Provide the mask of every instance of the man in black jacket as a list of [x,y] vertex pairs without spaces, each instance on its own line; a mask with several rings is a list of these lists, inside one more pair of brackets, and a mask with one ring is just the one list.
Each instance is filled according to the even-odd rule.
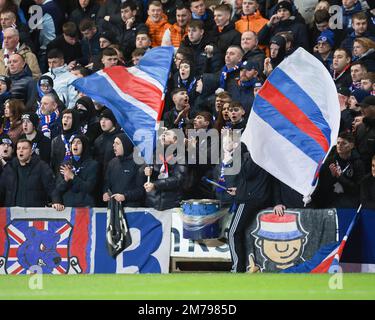
[[127,0],[121,4],[121,20],[117,22],[110,21],[110,22],[105,21],[103,24],[103,31],[111,31],[115,33],[117,40],[124,55],[126,61],[131,58],[131,54],[135,48],[136,36],[139,30],[148,30],[147,26],[143,23],[139,23],[137,20],[138,11],[138,7],[136,3],[132,0]]
[[175,152],[168,154],[169,147],[178,143],[177,134],[172,130],[166,130],[161,136],[162,149],[160,150],[162,154],[156,154],[156,162],[153,167],[145,167],[144,171],[146,176],[151,179],[143,185],[146,192],[145,207],[151,207],[157,210],[166,210],[179,206],[182,199],[182,188],[184,184],[186,173],[186,166],[178,163],[182,161]]
[[[193,20],[189,23],[188,30],[188,34],[181,43],[180,48],[188,47],[192,49],[194,57],[195,67],[199,74],[208,73],[212,73],[216,72],[220,70],[223,64],[223,58],[219,52],[218,49],[212,46],[209,37],[204,29],[204,23],[200,20]],[[212,48],[212,52],[210,51]]]
[[96,20],[96,16],[100,7],[96,0],[78,0],[79,4],[77,8],[72,11],[68,19],[75,23],[77,27],[78,27],[81,21],[85,19],[90,19],[94,21]]
[[339,134],[336,147],[329,155],[321,168],[319,186],[322,188],[321,193],[318,199],[322,201],[321,207],[355,208],[359,206],[360,192],[360,182],[364,176],[364,167],[358,153],[354,148],[354,138],[351,133],[344,132]]
[[210,35],[214,44],[216,44],[222,55],[224,57],[229,46],[235,45],[240,46],[241,42],[241,33],[236,30],[234,23],[230,21],[231,13],[231,6],[226,4],[222,4],[215,7],[214,12],[214,18],[216,26],[212,31]]
[[32,155],[32,143],[25,139],[20,139],[17,143],[16,149],[17,157],[12,160],[4,169],[0,179],[0,193],[2,206],[10,207],[14,206],[27,207],[45,207],[51,199],[56,208],[60,205],[57,198],[52,197],[55,188],[52,171],[47,164],[38,157]]
[[238,205],[229,228],[228,238],[232,262],[232,272],[246,272],[248,264],[248,256],[246,246],[246,232],[251,223],[259,211],[267,207],[270,194],[270,187],[269,174],[257,165],[252,159],[245,145],[238,142],[233,141],[231,135],[224,137],[223,148],[232,153],[234,149],[241,147],[241,169],[236,178],[235,187],[228,188],[228,193],[235,197],[235,203]]
[[8,70],[10,79],[12,84],[10,92],[11,92],[13,98],[24,100],[25,105],[29,99],[34,95],[34,84],[31,71],[29,67],[25,62],[24,58],[18,54],[13,54],[9,57],[8,64]]
[[48,44],[47,49],[47,55],[50,50],[55,49],[59,49],[64,55],[64,62],[68,64],[71,67],[75,65],[77,59],[82,59],[82,50],[81,45],[78,38],[78,27],[72,22],[67,22],[62,26],[63,34],[59,36]]
[[306,25],[300,22],[296,18],[293,14],[293,9],[291,4],[287,1],[282,1],[277,4],[276,9],[276,14],[273,15],[268,23],[259,31],[258,35],[260,44],[264,45],[268,45],[271,38],[275,35],[281,32],[287,31],[292,33],[294,40],[294,44],[296,48],[302,47],[308,51],[310,46],[308,42],[308,37]]
[[100,115],[99,119],[101,128],[103,132],[94,142],[94,159],[99,162],[103,169],[102,173],[105,173],[109,161],[115,157],[113,147],[113,143],[115,138],[121,131],[117,126],[117,122],[115,117],[110,109],[105,109]]
[[142,206],[144,197],[144,190],[143,185],[145,178],[141,171],[141,167],[136,164],[133,158],[133,151],[134,147],[131,141],[124,133],[119,133],[114,140],[113,147],[116,157],[109,162],[105,176],[105,180],[103,190],[103,201],[106,202],[110,201],[110,192],[112,193],[112,197],[117,201],[122,202],[124,206],[137,207]]

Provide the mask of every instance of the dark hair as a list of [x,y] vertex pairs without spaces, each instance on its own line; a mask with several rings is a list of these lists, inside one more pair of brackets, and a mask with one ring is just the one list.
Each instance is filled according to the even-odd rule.
[[231,103],[230,101],[229,108],[231,108],[238,107],[243,109],[244,110],[245,110],[242,104],[238,101],[232,101]]
[[76,23],[68,21],[70,22],[67,22],[62,26],[63,34],[67,35],[65,36],[76,37],[77,35],[77,28]]
[[352,63],[351,66],[351,67],[356,65],[360,65],[362,68],[363,70],[364,68],[367,73],[367,68],[366,64],[362,61],[356,61]]
[[90,76],[88,75],[92,74],[92,71],[88,69],[81,65],[77,65],[73,67],[71,71],[79,71],[83,77]]
[[185,60],[186,59],[192,61],[194,61],[194,55],[193,50],[189,47],[179,47],[177,51],[176,50],[176,54],[178,53],[183,55]]
[[288,31],[281,31],[283,32],[279,32],[275,35],[279,35],[285,38],[286,42],[291,42],[293,45],[294,39],[294,37],[292,32]]
[[47,57],[48,59],[52,59],[56,58],[60,59],[64,59],[64,55],[62,51],[59,49],[56,48],[52,49],[48,52]]
[[325,22],[329,22],[331,16],[330,15],[328,11],[324,9],[318,9],[314,14],[314,21],[317,25],[318,24]]
[[176,6],[176,12],[177,10],[181,10],[185,9],[189,11],[190,12],[191,12],[190,7],[187,3],[179,2]]
[[193,19],[189,22],[188,27],[193,28],[197,28],[203,30],[204,30],[204,22],[201,20]]
[[351,59],[352,59],[352,55],[350,51],[351,50],[349,50],[345,48],[339,47],[341,48],[337,48],[335,51],[335,52],[337,51],[341,51],[345,52],[346,56]]
[[[223,108],[226,103],[231,103],[229,102],[224,102],[219,108],[217,118],[214,124],[214,127],[218,132],[220,134],[223,127],[224,127],[225,123],[225,121],[222,112],[223,112]],[[223,91],[222,93],[224,93]]]
[[180,92],[187,92],[187,89],[183,88],[178,88],[174,89],[171,93],[171,97],[172,97],[176,94]]
[[117,56],[117,51],[115,49],[111,48],[105,48],[102,52],[102,57],[105,56]]
[[23,100],[17,99],[8,99],[5,104],[8,103],[9,107],[9,110],[12,115],[12,117],[17,121],[13,121],[13,123],[12,127],[14,126],[18,126],[16,122],[21,119],[21,117],[25,110],[25,106]]
[[141,34],[146,34],[148,37],[149,38],[151,39],[151,37],[147,28],[144,27],[142,28],[138,31],[137,30],[136,36],[137,36]]
[[353,143],[353,144],[355,143],[355,139],[352,133],[348,132],[341,132],[338,136],[338,137],[343,139],[349,142],[349,143]]
[[126,0],[126,1],[122,3],[120,7],[121,9],[125,9],[125,8],[129,7],[131,11],[138,10],[138,8],[136,4],[136,3],[131,0]]
[[86,18],[81,21],[79,25],[79,30],[82,32],[96,28],[96,25],[94,21]]
[[146,52],[146,50],[142,48],[135,48],[137,49],[133,50],[131,56],[133,57],[142,55],[143,56]]
[[213,118],[211,113],[207,111],[201,111],[196,113],[195,117],[200,116],[202,116],[205,120],[205,121],[209,122],[208,128],[212,128],[212,126]]

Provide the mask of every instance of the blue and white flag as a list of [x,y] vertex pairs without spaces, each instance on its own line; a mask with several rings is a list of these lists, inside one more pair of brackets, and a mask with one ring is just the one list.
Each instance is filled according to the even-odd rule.
[[276,68],[268,78],[256,97],[246,128],[242,136],[242,140],[247,146],[255,162],[271,174],[284,183],[303,195],[306,201],[315,188],[318,174],[321,165],[330,150],[336,143],[340,121],[340,110],[337,92],[332,78],[324,65],[313,56],[303,49],[299,48]]
[[75,80],[72,84],[76,89],[100,103],[111,109],[118,122],[125,132],[135,145],[138,145],[135,136],[145,134],[143,144],[153,145],[154,143],[156,126],[161,117],[164,105],[164,96],[174,52],[173,46],[164,46],[149,50],[141,59],[138,66],[127,68],[120,66],[115,66],[101,70],[89,76]]

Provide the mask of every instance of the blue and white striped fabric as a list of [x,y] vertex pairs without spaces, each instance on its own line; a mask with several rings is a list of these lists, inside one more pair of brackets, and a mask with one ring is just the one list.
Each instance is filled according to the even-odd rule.
[[329,73],[320,61],[300,47],[289,57],[284,60],[271,74],[257,95],[245,130],[242,136],[242,140],[248,147],[255,162],[278,179],[303,195],[307,201],[316,186],[317,174],[322,163],[332,147],[336,144],[340,121],[340,110],[337,92],[333,81]]

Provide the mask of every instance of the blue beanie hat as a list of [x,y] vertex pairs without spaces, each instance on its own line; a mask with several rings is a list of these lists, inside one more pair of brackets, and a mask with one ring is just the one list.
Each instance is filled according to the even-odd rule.
[[355,89],[352,93],[351,95],[355,97],[357,101],[357,103],[361,103],[365,97],[370,96],[370,93],[364,90],[360,89]]
[[334,45],[334,34],[331,30],[327,29],[327,30],[322,31],[319,37],[317,38],[317,42],[328,42],[332,48]]

